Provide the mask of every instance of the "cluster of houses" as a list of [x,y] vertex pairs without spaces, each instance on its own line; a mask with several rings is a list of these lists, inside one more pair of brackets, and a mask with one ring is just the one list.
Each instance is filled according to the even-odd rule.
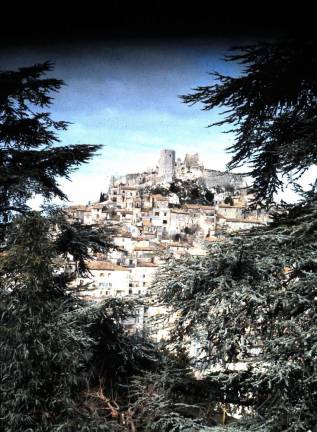
[[[160,266],[168,259],[185,255],[205,255],[207,243],[224,240],[226,233],[268,223],[268,215],[259,210],[247,211],[248,197],[245,187],[241,187],[241,180],[233,178],[233,183],[227,187],[220,182],[224,177],[214,175],[214,184],[208,186],[215,196],[212,205],[187,203],[181,205],[176,194],[162,194],[151,191],[151,187],[170,183],[176,175],[173,167],[177,166],[172,150],[162,150],[158,168],[149,173],[133,174],[111,180],[108,192],[104,194],[102,202],[86,205],[74,205],[67,208],[68,217],[71,221],[89,225],[113,227],[115,231],[112,241],[116,248],[103,255],[98,255],[88,263],[91,274],[90,278],[82,278],[76,282],[83,286],[82,295],[92,300],[99,301],[107,297],[145,296]],[[187,155],[182,166],[178,161],[178,169],[186,168],[186,176],[193,175],[193,179],[201,178],[202,165],[197,166],[198,157]],[[140,310],[137,317],[128,321],[125,326],[132,331],[142,331],[146,317],[158,311],[153,307]],[[156,335],[157,340],[164,336],[164,332]],[[191,168],[188,161],[193,161],[196,165]],[[177,177],[182,175],[179,171]]]

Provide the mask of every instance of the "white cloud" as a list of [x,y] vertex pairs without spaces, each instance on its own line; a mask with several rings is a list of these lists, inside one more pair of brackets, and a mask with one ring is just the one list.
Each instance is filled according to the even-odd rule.
[[[317,166],[315,165],[314,165],[307,170],[298,181],[299,185],[303,188],[304,191],[307,191],[311,189],[311,185],[314,184],[314,183],[317,178]],[[291,187],[285,187],[284,191],[277,194],[277,200],[282,200],[288,203],[293,203],[299,200],[300,196],[293,191]]]
[[101,174],[86,174],[76,173],[71,176],[71,181],[63,180],[60,183],[61,188],[68,198],[71,204],[85,204],[89,202],[95,202],[99,200],[100,192],[107,190],[109,183],[109,177],[105,175]]

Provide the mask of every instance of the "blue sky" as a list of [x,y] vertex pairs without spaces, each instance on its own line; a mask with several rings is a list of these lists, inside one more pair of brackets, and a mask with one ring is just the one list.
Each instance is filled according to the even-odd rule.
[[233,41],[183,40],[170,42],[166,40],[138,41],[134,40],[108,43],[67,44],[41,47],[25,47],[1,53],[1,64],[3,69],[24,66],[37,62],[50,60],[56,63],[53,75],[64,80],[67,85],[56,95],[51,110],[54,118],[72,122],[67,131],[59,134],[62,144],[91,143],[105,144],[102,153],[72,175],[72,183],[62,181],[63,187],[72,202],[94,200],[98,199],[100,191],[105,189],[110,175],[136,171],[156,165],[160,149],[171,148],[176,150],[177,156],[184,157],[185,153],[198,151],[209,168],[224,169],[229,158],[224,149],[230,142],[230,137],[224,134],[217,128],[207,128],[208,124],[216,119],[216,113],[202,112],[198,106],[190,107],[183,104],[178,96],[188,92],[192,87],[212,82],[208,72],[214,70],[224,73],[235,73],[234,68],[221,60],[227,48],[233,45]]
[[24,47],[1,53],[1,69],[9,69],[49,60],[56,63],[52,76],[65,80],[66,84],[56,96],[50,111],[56,120],[64,120],[72,122],[67,131],[60,133],[61,144],[91,143],[104,144],[103,150],[88,164],[81,166],[72,176],[72,182],[61,180],[62,188],[68,195],[71,202],[84,203],[97,200],[101,191],[106,190],[109,176],[139,171],[156,165],[160,149],[166,148],[175,149],[177,157],[184,157],[185,153],[199,152],[206,167],[223,170],[230,157],[225,150],[232,142],[233,137],[217,127],[207,128],[208,124],[218,119],[218,112],[202,112],[198,106],[189,107],[182,103],[178,96],[187,93],[196,86],[210,84],[213,78],[207,73],[214,70],[226,74],[239,74],[238,67],[222,60],[226,50],[241,41],[223,40],[192,40],[186,39],[178,41],[161,40],[141,41],[134,40],[108,43],[64,44],[62,46]]

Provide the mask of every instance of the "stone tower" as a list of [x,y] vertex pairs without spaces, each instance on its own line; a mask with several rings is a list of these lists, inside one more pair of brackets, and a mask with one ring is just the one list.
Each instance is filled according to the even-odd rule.
[[159,176],[163,178],[166,182],[171,182],[173,179],[175,172],[175,151],[173,150],[169,150],[165,149],[160,151],[159,168]]
[[197,167],[201,165],[200,160],[199,162],[199,157],[198,153],[192,154],[192,155],[187,153],[184,160],[185,167],[189,169],[193,167]]

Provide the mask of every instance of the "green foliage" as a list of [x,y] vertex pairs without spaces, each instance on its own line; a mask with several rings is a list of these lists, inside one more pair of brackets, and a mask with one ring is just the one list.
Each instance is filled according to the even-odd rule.
[[[250,424],[259,425],[254,430],[262,430],[263,424],[270,431],[287,431],[313,430],[317,417],[316,366],[317,346],[316,305],[317,291],[316,230],[317,202],[316,195],[279,217],[272,226],[261,230],[256,230],[229,238],[222,244],[213,245],[205,258],[187,258],[166,264],[164,271],[159,274],[156,284],[161,293],[161,299],[177,317],[170,342],[173,349],[188,346],[188,339],[199,343],[201,352],[195,362],[196,366],[207,370],[217,385],[209,386],[216,391],[215,398],[224,402],[250,406],[255,412]],[[212,372],[212,366],[221,366],[220,372]],[[235,364],[242,365],[242,370],[233,368]]]
[[241,65],[241,75],[236,77],[225,76],[216,72],[212,74],[216,82],[211,85],[197,87],[192,94],[181,96],[186,104],[203,103],[203,110],[211,110],[216,107],[224,108],[225,118],[214,124],[219,125],[227,124],[236,135],[235,143],[228,149],[234,154],[229,166],[230,170],[247,162],[251,168],[250,174],[254,179],[254,189],[256,193],[256,201],[266,205],[274,202],[274,195],[282,186],[282,176],[292,182],[311,166],[316,163],[317,157],[316,137],[317,123],[317,67],[316,40],[286,40],[276,42],[267,42],[235,48],[231,54],[226,56],[227,61],[236,62]]
[[49,238],[53,235],[48,221],[36,214],[17,219],[8,238],[6,251],[1,257],[1,350],[1,417],[6,430],[16,431],[27,430],[48,430],[50,424],[60,422],[62,418],[76,416],[76,392],[83,384],[86,379],[84,372],[85,365],[89,357],[89,349],[93,342],[76,323],[75,309],[77,301],[61,289],[56,277],[53,260],[55,255],[53,243]]
[[213,204],[214,194],[202,183],[198,181],[194,180],[187,180],[175,179],[171,184],[169,190],[170,192],[175,193],[178,197],[181,205],[186,204],[194,204],[211,205]]
[[99,201],[100,203],[106,201],[106,194],[102,192],[101,191]]
[[105,386],[120,392],[119,385],[126,384],[129,378],[144,371],[155,371],[158,367],[161,356],[152,343],[141,336],[136,334],[128,336],[122,324],[128,318],[135,316],[137,307],[140,306],[137,301],[131,301],[115,298],[110,298],[105,300],[102,304],[93,304],[88,308],[82,310],[82,317],[84,326],[89,326],[88,333],[95,342],[92,352],[92,357],[89,365],[91,378],[89,383],[97,385],[101,383]]
[[234,202],[232,197],[231,196],[227,196],[224,200],[224,204],[228,204],[232,206],[233,206]]
[[0,194],[0,222],[7,222],[13,212],[24,213],[29,210],[27,200],[36,194],[40,194],[47,199],[56,196],[65,200],[66,196],[59,187],[57,180],[59,176],[68,178],[69,174],[80,164],[88,161],[100,146],[96,145],[80,145],[56,146],[59,140],[55,132],[66,129],[67,122],[53,120],[48,112],[42,110],[50,106],[52,99],[49,93],[58,91],[64,83],[60,80],[52,78],[45,78],[45,74],[52,70],[52,63],[42,63],[12,71],[0,72],[0,181],[1,185]]
[[[201,349],[193,363],[205,372],[204,385],[210,384],[215,400],[235,405],[249,407],[249,413],[245,413],[240,424],[232,426],[235,431],[240,428],[252,431],[294,432],[316,430],[317,415],[316,366],[317,345],[316,310],[317,287],[316,235],[317,197],[315,184],[312,191],[303,195],[303,201],[295,205],[286,206],[277,213],[271,226],[228,237],[225,242],[212,245],[205,258],[187,258],[166,264],[165,269],[158,277],[156,284],[161,293],[160,300],[166,304],[170,313],[175,313],[176,319],[170,342],[172,349],[186,349],[191,340]],[[193,94],[183,96],[183,101],[190,104],[202,102],[204,111],[223,106],[225,118],[215,125],[230,125],[237,138],[229,150],[234,154],[228,168],[235,168],[246,162],[251,168],[250,174],[253,178],[254,205],[270,205],[274,203],[275,193],[282,188],[284,178],[295,186],[299,177],[316,162],[317,62],[315,40],[286,40],[239,47],[226,59],[241,64],[241,73],[236,77],[224,76],[216,72],[212,75],[217,81],[211,85],[196,88]]]
[[211,432],[215,429],[202,425],[200,421],[187,418],[175,413],[169,413],[163,416],[157,421],[149,427],[147,429],[148,431],[159,432]]
[[[90,385],[104,378],[97,366],[96,354],[103,346],[104,364],[111,358],[125,364],[111,369],[116,371],[115,380],[127,375],[128,365],[136,358],[141,360],[133,370],[142,369],[142,361],[151,363],[153,347],[144,347],[138,340],[138,353],[133,356],[134,345],[123,330],[119,310],[124,310],[124,306],[110,304],[91,307],[81,301],[68,284],[71,278],[64,271],[65,260],[71,255],[76,262],[76,274],[88,273],[85,261],[95,252],[104,252],[109,249],[111,232],[104,229],[68,224],[64,212],[51,207],[41,213],[30,211],[26,201],[37,193],[48,200],[54,196],[66,199],[57,182],[57,177],[66,177],[81,163],[88,161],[100,146],[86,145],[57,147],[53,145],[59,141],[55,132],[66,128],[66,122],[54,122],[48,113],[39,111],[51,103],[50,91],[58,91],[63,83],[59,80],[41,77],[52,69],[51,64],[47,63],[13,71],[0,73],[0,162],[1,166],[0,185],[1,204],[0,209],[1,238],[0,271],[0,405],[1,429],[9,432],[88,431],[118,431],[123,429],[114,419],[107,419],[96,410],[91,411],[86,404]],[[107,322],[110,337],[105,338],[103,322]]]
[[105,418],[98,409],[88,410],[84,400],[89,400],[89,388],[103,384],[110,393],[115,391],[120,393],[119,384],[124,383],[134,374],[157,369],[160,357],[152,344],[137,336],[130,337],[125,332],[122,323],[128,316],[133,316],[136,305],[116,299],[110,299],[101,304],[87,304],[80,300],[69,287],[61,269],[56,268],[56,259],[60,254],[59,244],[60,228],[54,221],[35,212],[15,219],[7,236],[6,250],[2,253],[0,261],[1,278],[0,325],[0,378],[1,384],[0,413],[4,430],[16,431],[27,430],[41,432],[47,431],[122,430],[117,423],[105,425]]
[[170,194],[176,194],[179,199],[180,205],[188,204],[192,204],[213,205],[214,195],[201,181],[197,180],[188,180],[174,179],[168,187],[159,185],[157,186],[144,188],[144,192],[149,193],[156,194],[160,194],[164,196],[168,196]]
[[60,209],[51,209],[48,206],[48,211],[52,216],[59,229],[55,241],[55,246],[60,256],[67,260],[69,253],[76,265],[76,275],[83,275],[88,273],[87,260],[92,258],[97,253],[103,253],[111,249],[115,249],[115,247],[112,243],[112,238],[115,234],[116,230],[112,227],[87,225],[81,224],[77,222],[70,224],[67,220],[65,213]]

